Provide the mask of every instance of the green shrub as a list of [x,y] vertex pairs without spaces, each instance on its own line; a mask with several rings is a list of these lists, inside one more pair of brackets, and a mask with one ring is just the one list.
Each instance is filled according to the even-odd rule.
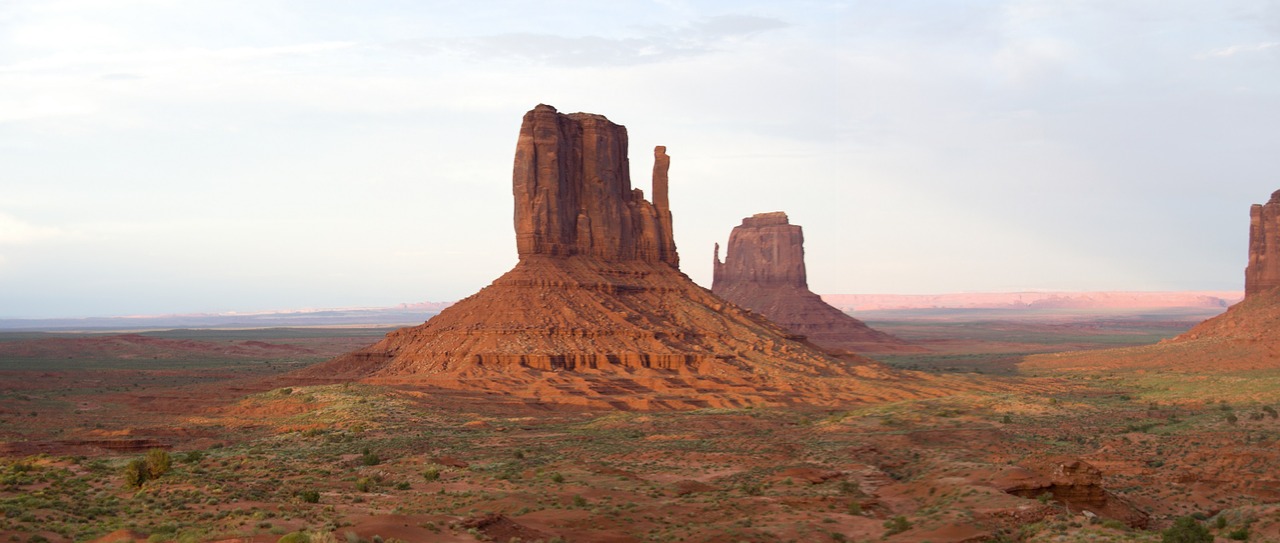
[[907,531],[911,527],[911,523],[903,516],[899,515],[892,518],[892,519],[885,521],[883,525],[887,530],[886,535],[893,535]]
[[1192,517],[1181,517],[1176,519],[1173,525],[1162,532],[1162,543],[1212,543],[1213,538],[1207,529]]
[[311,543],[311,538],[307,533],[299,531],[287,534],[278,539],[276,543]]
[[145,455],[145,461],[148,479],[156,479],[168,472],[171,468],[172,460],[168,452],[161,449],[152,449]]
[[123,470],[123,474],[125,486],[131,488],[139,488],[148,480],[148,471],[145,461],[141,459],[135,459],[127,463]]

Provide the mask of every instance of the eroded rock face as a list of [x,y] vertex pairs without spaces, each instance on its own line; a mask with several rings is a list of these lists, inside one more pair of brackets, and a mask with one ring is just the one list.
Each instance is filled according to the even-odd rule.
[[731,232],[725,260],[721,263],[717,244],[714,257],[713,292],[731,302],[760,314],[789,330],[797,338],[802,337],[815,344],[833,351],[868,352],[899,352],[923,350],[891,335],[872,329],[862,322],[829,305],[808,289],[801,226],[791,224],[784,212],[759,213],[747,218]]
[[539,105],[524,116],[516,150],[513,180],[517,247],[520,257],[536,255],[561,256],[584,255],[607,261],[643,260],[679,266],[671,229],[671,214],[668,207],[667,172],[670,162],[664,147],[656,148],[653,175],[654,204],[644,200],[642,191],[631,187],[626,128],[611,122],[603,116],[583,113],[564,115],[547,105]]
[[993,482],[996,487],[1008,493],[1027,498],[1038,498],[1045,495],[1077,512],[1084,510],[1105,518],[1119,520],[1134,528],[1146,528],[1150,519],[1147,515],[1127,502],[1113,495],[1102,487],[1102,472],[1094,466],[1077,458],[1058,456],[1031,459],[1018,466],[1007,470],[999,480]]
[[1275,191],[1266,204],[1255,204],[1250,209],[1250,232],[1249,255],[1245,284],[1246,297],[1280,286],[1280,191]]
[[770,212],[757,214],[743,219],[742,224],[731,231],[724,263],[719,260],[719,245],[716,246],[713,283],[713,291],[739,284],[748,284],[764,287],[784,286],[807,289],[807,277],[804,260],[803,235],[800,225],[791,225],[785,212]]
[[422,385],[472,393],[491,393],[505,401],[570,404],[594,407],[642,409],[795,404],[843,405],[950,393],[923,383],[932,377],[913,376],[908,387],[900,374],[854,354],[834,356],[810,344],[794,340],[778,325],[723,301],[679,272],[666,190],[670,160],[662,146],[655,149],[653,204],[629,184],[626,129],[596,114],[563,115],[542,104],[524,116],[514,163],[515,224],[519,261],[514,268],[477,293],[444,310],[423,325],[395,331],[376,344],[299,372],[294,377],[314,382],[354,380]]

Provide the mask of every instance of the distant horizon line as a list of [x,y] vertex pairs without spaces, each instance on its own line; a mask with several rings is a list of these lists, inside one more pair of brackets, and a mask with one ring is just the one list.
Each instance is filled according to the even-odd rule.
[[[453,304],[458,300],[406,302],[384,306],[371,305],[361,306],[292,308],[242,311],[200,311],[145,314],[125,314],[37,317],[0,315],[0,329],[5,322],[23,321],[29,322],[108,319],[115,320],[126,320],[200,318],[247,318],[296,315],[301,316],[335,312],[373,312],[427,310],[439,311]],[[1116,294],[1137,295],[1193,295],[1214,297],[1233,303],[1243,298],[1245,291],[1240,289],[1173,290],[1076,290],[1030,289],[994,291],[959,291],[928,293],[836,293],[818,294],[825,299],[861,297],[870,298],[939,298],[963,296],[1062,295]]]

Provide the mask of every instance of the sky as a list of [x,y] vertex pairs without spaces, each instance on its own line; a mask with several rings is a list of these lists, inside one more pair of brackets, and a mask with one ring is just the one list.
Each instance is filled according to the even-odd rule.
[[652,146],[665,144],[672,158],[670,195],[682,271],[709,287],[712,251],[746,215],[782,210],[804,228],[810,288],[819,293],[928,293],[1039,290],[1227,290],[1243,288],[1249,208],[1280,187],[1280,1],[1127,0],[857,1],[644,1],[0,0],[0,318],[42,318],[376,306],[461,299],[488,284],[516,263],[510,181],[520,117],[538,103],[604,115],[629,129],[634,185],[649,192]]

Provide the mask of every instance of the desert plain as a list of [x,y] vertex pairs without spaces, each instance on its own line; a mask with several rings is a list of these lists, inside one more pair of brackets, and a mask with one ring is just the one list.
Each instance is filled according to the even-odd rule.
[[[1222,538],[1246,533],[1254,542],[1280,539],[1280,481],[1276,479],[1280,372],[1273,369],[1212,367],[1185,360],[1176,369],[1108,367],[1117,352],[1096,349],[1154,344],[1194,326],[1196,316],[1104,314],[991,315],[987,312],[897,311],[869,324],[930,350],[925,353],[883,355],[885,365],[922,375],[922,394],[933,377],[982,383],[971,391],[921,399],[857,403],[843,407],[742,407],[669,410],[614,410],[538,403],[485,391],[423,392],[410,386],[300,383],[290,373],[375,341],[389,330],[376,328],[290,328],[250,330],[179,330],[136,333],[6,333],[1,335],[0,452],[0,538],[12,541],[275,541],[298,531],[342,541],[976,541],[1157,541],[1175,517],[1198,515]],[[134,488],[124,481],[125,465],[158,448],[173,459],[169,471]],[[1086,350],[1095,363],[1060,370],[1037,353]],[[1080,473],[1060,474],[1061,465],[1091,465]]]

